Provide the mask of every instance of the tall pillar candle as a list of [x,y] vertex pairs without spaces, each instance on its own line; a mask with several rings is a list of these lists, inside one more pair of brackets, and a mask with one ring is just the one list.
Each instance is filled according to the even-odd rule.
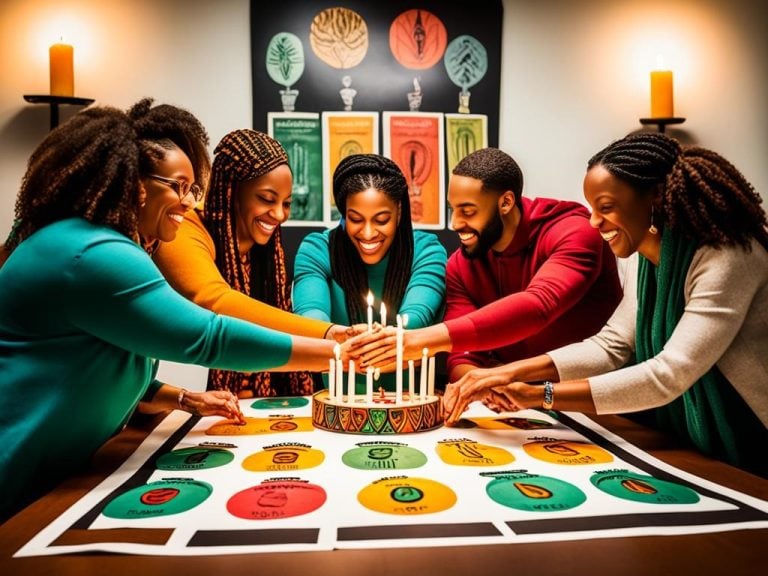
[[673,75],[672,71],[666,70],[655,70],[650,72],[651,90],[651,117],[656,118],[670,118],[674,116],[673,95]]
[[435,357],[433,356],[428,359],[428,396],[433,397],[435,394]]
[[355,399],[355,365],[354,360],[349,360],[349,364],[348,366],[349,370],[348,375],[348,395],[347,399],[350,404],[354,403]]
[[50,79],[50,94],[56,96],[65,96],[70,97],[74,96],[74,78],[73,55],[73,46],[61,43],[57,43],[50,46],[49,51]]
[[408,384],[409,402],[413,404],[415,397],[415,367],[414,360],[408,360],[408,365],[409,379]]

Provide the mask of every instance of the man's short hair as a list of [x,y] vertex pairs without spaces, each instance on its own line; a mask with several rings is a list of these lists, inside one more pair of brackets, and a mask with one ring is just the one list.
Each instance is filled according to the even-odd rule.
[[482,181],[484,189],[502,193],[510,189],[514,194],[516,201],[520,200],[523,188],[523,176],[519,166],[511,156],[497,148],[487,147],[473,152],[464,157],[455,167],[452,172],[455,175],[470,177]]

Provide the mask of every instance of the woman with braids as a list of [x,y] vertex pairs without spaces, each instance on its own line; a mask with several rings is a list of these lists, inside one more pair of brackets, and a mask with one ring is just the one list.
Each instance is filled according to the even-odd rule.
[[[454,423],[470,401],[481,399],[498,411],[540,407],[596,413],[644,412],[635,416],[672,432],[701,451],[767,477],[768,465],[764,448],[768,442],[768,227],[760,196],[733,165],[716,153],[699,147],[682,147],[677,141],[661,134],[643,133],[619,139],[591,158],[584,182],[584,194],[592,209],[591,223],[619,258],[629,258],[636,270],[627,283],[624,298],[606,326],[594,337],[538,356],[493,369],[472,371],[447,388],[444,405],[448,423]],[[544,380],[544,385],[524,383]]]
[[142,400],[150,402],[142,408],[153,411],[181,408],[204,415],[218,415],[242,422],[236,399],[229,391],[193,393],[155,381],[156,358],[234,370],[297,369],[323,370],[333,353],[333,342],[287,335],[201,309],[171,289],[145,250],[158,242],[170,242],[208,178],[207,134],[196,118],[184,110],[143,100],[126,112],[110,107],[89,107],[49,133],[30,158],[16,204],[16,226],[5,244],[10,254],[0,271],[0,393],[4,399],[0,408],[0,520],[41,494],[64,476],[84,465],[91,454],[121,427]]
[[[445,290],[446,251],[434,234],[413,230],[407,183],[403,174],[394,162],[383,156],[371,154],[359,154],[345,157],[338,165],[333,175],[333,192],[335,203],[343,218],[334,229],[308,234],[301,244],[296,255],[293,293],[295,312],[309,317],[345,325],[354,325],[367,322],[367,293],[373,293],[377,312],[381,302],[385,303],[389,320],[394,323],[396,314],[407,315],[407,328],[417,328],[430,325],[441,320]],[[394,376],[386,374],[376,385],[394,390]],[[360,392],[364,392],[364,378],[358,376],[357,385]]]
[[[287,155],[281,144],[263,132],[245,129],[233,131],[224,136],[215,149],[210,185],[203,209],[189,212],[180,226],[176,241],[160,246],[153,256],[155,262],[170,284],[180,293],[197,304],[214,312],[242,319],[266,327],[296,335],[343,340],[347,335],[345,327],[292,314],[280,228],[290,215],[292,188],[292,177]],[[228,390],[243,398],[257,396],[310,395],[313,391],[313,380],[307,372],[272,373],[268,372],[245,373],[211,369],[208,378],[208,389]]]

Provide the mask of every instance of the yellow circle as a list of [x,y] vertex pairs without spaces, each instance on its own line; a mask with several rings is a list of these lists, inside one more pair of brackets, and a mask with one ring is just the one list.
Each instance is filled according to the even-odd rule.
[[455,493],[449,487],[435,481],[423,478],[398,477],[394,478],[383,478],[363,488],[358,494],[358,501],[365,507],[374,511],[390,514],[403,515],[415,515],[435,513],[449,509],[456,503],[457,498]]
[[484,444],[469,440],[453,440],[449,441],[440,441],[436,449],[438,456],[447,464],[459,466],[496,466],[509,464],[515,460],[514,456],[507,450],[499,447]]
[[593,444],[576,441],[554,439],[530,442],[523,445],[524,452],[537,459],[552,463],[568,465],[578,465],[604,463],[613,461],[613,456],[601,447]]
[[261,451],[249,455],[242,463],[243,468],[249,471],[260,472],[268,472],[302,470],[319,466],[324,460],[324,455],[322,451],[305,446],[297,445],[279,445],[281,446],[268,447]]

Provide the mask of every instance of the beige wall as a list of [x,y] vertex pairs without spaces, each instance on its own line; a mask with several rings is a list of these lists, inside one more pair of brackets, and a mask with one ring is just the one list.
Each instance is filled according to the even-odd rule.
[[[581,183],[587,158],[609,142],[641,127],[637,119],[649,114],[648,73],[660,52],[675,72],[675,109],[687,122],[669,133],[719,151],[740,168],[763,196],[768,199],[768,73],[768,39],[765,30],[767,2],[751,0],[505,0],[499,146],[515,156],[525,172],[527,195],[581,199]],[[61,35],[76,47],[76,95],[96,98],[97,102],[125,108],[146,95],[187,108],[204,122],[214,144],[230,130],[251,125],[249,0],[0,0],[0,242],[11,228],[15,198],[28,156],[48,131],[48,108],[25,103],[21,95],[48,93],[47,47]],[[185,384],[193,376],[172,370]],[[75,109],[64,109],[64,119]]]

